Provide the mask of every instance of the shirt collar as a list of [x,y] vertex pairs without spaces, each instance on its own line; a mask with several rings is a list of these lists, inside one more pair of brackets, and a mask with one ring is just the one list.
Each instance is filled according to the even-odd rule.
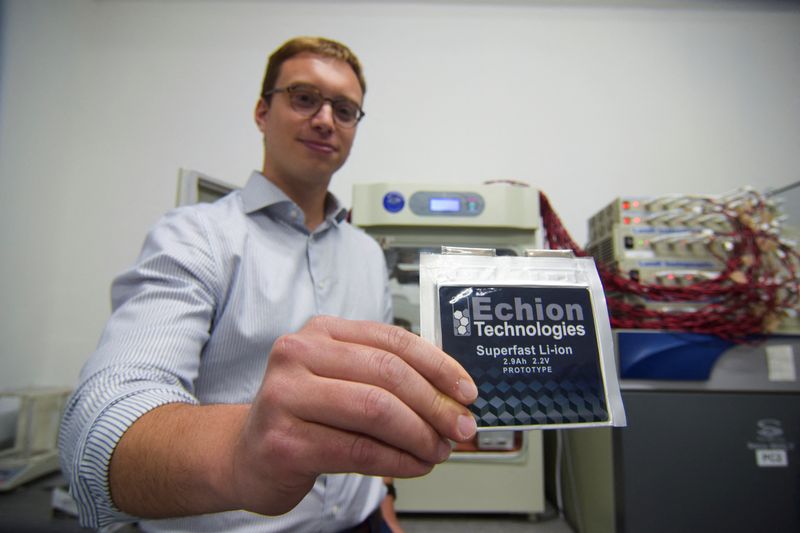
[[[242,199],[245,212],[249,214],[264,209],[292,218],[291,212],[299,213],[300,209],[279,187],[270,181],[260,172],[253,171],[248,181],[241,192]],[[333,223],[340,223],[346,218],[347,210],[341,204],[336,196],[328,191],[325,202],[325,218]]]

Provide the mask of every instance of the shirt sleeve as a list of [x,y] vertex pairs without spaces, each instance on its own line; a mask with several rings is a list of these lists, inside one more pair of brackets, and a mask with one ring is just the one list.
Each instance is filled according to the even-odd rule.
[[101,527],[110,523],[136,519],[116,508],[111,498],[108,477],[108,469],[112,453],[124,432],[143,414],[161,405],[178,402],[198,403],[193,393],[193,383],[197,375],[203,347],[208,339],[219,297],[218,268],[199,209],[183,208],[167,213],[148,235],[136,265],[115,279],[112,288],[112,313],[95,352],[82,369],[78,385],[67,405],[60,430],[59,441],[62,469],[70,484],[70,491],[77,504],[81,525],[88,527]]

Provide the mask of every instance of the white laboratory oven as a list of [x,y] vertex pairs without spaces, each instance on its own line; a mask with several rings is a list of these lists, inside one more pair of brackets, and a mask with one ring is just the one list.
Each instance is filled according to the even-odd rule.
[[[495,248],[498,255],[522,255],[526,249],[541,248],[538,189],[503,182],[492,184],[447,185],[443,184],[383,183],[355,184],[353,191],[352,223],[364,229],[380,243],[386,256],[395,312],[395,323],[419,335],[419,254],[423,251],[440,251],[442,246]],[[536,514],[545,509],[542,440],[541,431],[516,432],[481,432],[470,444],[457,446],[450,459],[425,477],[395,481],[398,493],[396,507],[399,512],[460,512]]]

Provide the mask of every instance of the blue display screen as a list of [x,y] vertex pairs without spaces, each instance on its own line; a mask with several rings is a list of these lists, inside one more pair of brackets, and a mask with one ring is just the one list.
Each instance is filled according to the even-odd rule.
[[431,212],[457,212],[461,210],[461,203],[459,198],[450,198],[434,197],[429,199],[429,208]]

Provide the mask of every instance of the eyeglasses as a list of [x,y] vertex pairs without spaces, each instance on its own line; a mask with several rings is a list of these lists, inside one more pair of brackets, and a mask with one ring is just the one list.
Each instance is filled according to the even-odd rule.
[[325,102],[330,102],[335,122],[342,127],[352,128],[366,115],[358,104],[347,98],[325,98],[316,87],[308,85],[292,85],[287,87],[273,89],[264,93],[263,98],[275,93],[287,93],[292,108],[297,112],[305,117],[311,117],[317,114]]

